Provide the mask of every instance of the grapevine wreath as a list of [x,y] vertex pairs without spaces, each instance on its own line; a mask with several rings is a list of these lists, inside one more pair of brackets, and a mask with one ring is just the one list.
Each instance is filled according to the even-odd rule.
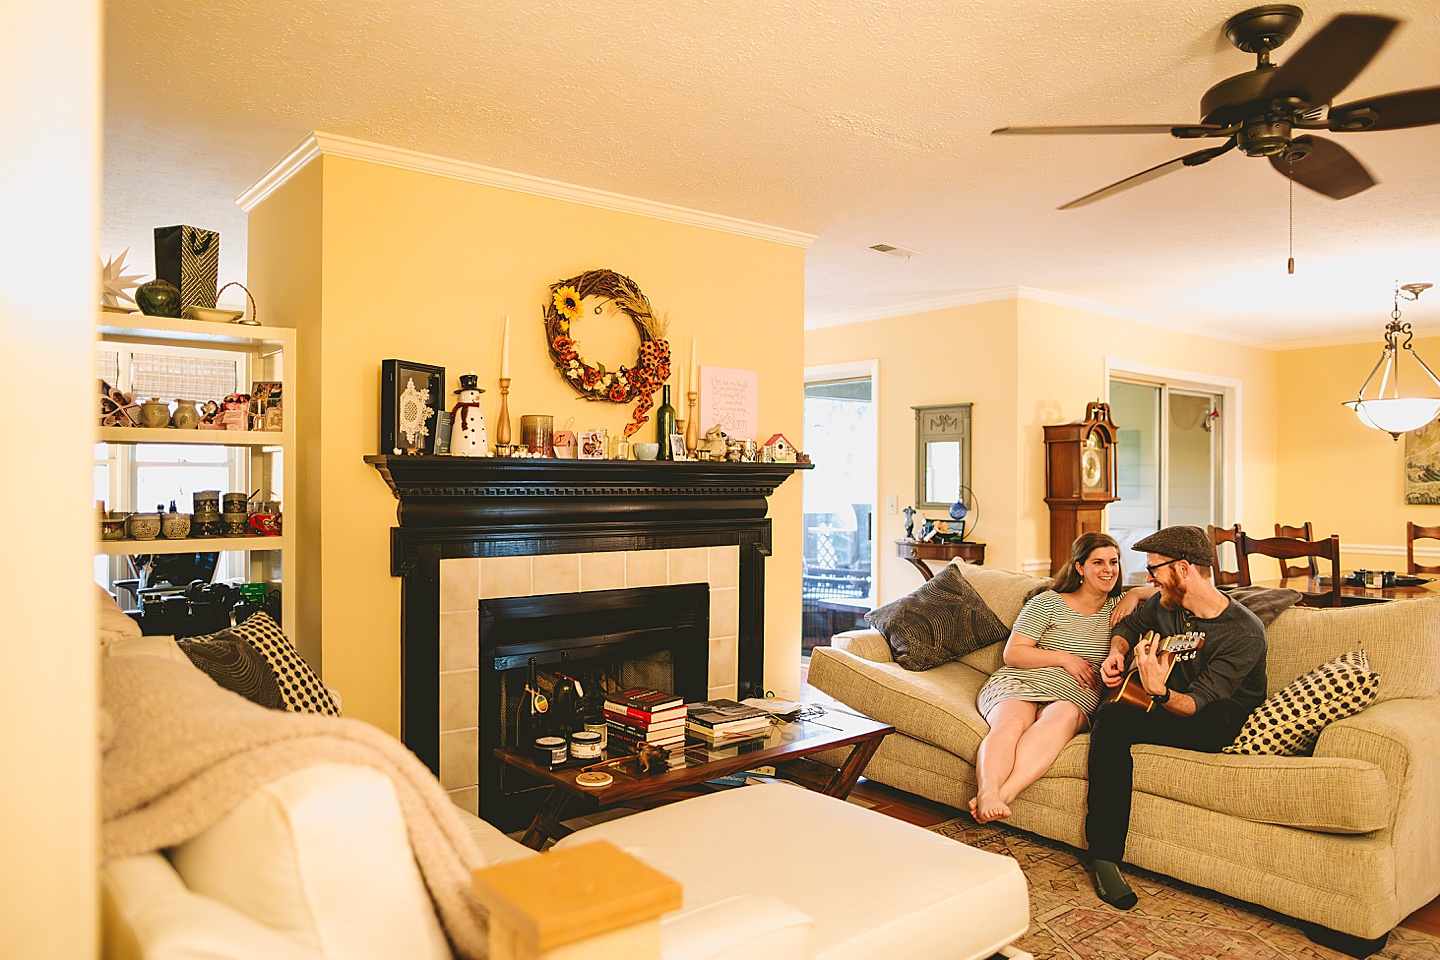
[[[551,286],[551,296],[544,313],[549,352],[561,375],[586,400],[619,403],[637,402],[631,421],[624,429],[625,437],[632,436],[648,419],[647,415],[653,404],[652,394],[670,377],[670,348],[664,337],[667,321],[655,316],[648,300],[632,280],[609,270],[591,270]],[[632,365],[610,370],[602,363],[590,364],[580,353],[578,343],[571,334],[571,324],[581,318],[583,301],[588,296],[609,300],[634,323],[640,340],[637,358]]]

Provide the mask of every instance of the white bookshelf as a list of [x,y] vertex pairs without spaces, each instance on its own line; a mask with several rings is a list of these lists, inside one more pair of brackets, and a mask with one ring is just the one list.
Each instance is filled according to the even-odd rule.
[[[100,312],[96,329],[101,343],[200,347],[246,354],[251,380],[280,381],[283,385],[283,431],[248,431],[126,427],[97,428],[96,442],[119,444],[207,445],[239,448],[246,453],[247,493],[259,488],[258,500],[280,499],[285,523],[294,518],[286,515],[298,490],[296,425],[299,411],[296,387],[296,331],[286,328]],[[121,556],[235,551],[245,554],[249,578],[281,589],[284,631],[297,644],[297,599],[293,594],[295,567],[295,538],[289,530],[278,536],[194,537],[172,540],[100,540],[98,528],[96,555]],[[119,504],[120,508],[134,510],[142,505]]]

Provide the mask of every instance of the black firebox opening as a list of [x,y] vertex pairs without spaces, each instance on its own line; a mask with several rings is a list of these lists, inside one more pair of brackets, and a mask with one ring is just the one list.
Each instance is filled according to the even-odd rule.
[[541,798],[538,781],[494,759],[495,748],[516,745],[516,716],[530,660],[535,659],[544,686],[547,674],[565,673],[583,682],[587,702],[631,687],[650,687],[679,695],[689,702],[706,699],[708,688],[709,634],[709,585],[691,584],[482,600],[480,604],[479,813],[502,830],[516,830],[529,822]]

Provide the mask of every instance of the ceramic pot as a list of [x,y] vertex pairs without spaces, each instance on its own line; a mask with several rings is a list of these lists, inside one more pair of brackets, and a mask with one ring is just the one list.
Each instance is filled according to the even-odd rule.
[[203,490],[194,492],[192,496],[193,502],[193,513],[198,514],[218,514],[221,494],[218,490]]
[[161,428],[169,426],[171,417],[168,405],[157,398],[151,398],[141,405],[140,414],[141,426],[149,428]]
[[243,536],[248,534],[248,516],[245,512],[235,513],[220,513],[220,520],[223,526],[223,535],[228,536]]
[[161,535],[167,539],[179,539],[186,538],[189,534],[191,526],[191,519],[189,515],[176,513],[166,513],[160,517]]
[[280,532],[280,518],[279,514],[263,513],[253,513],[248,516],[248,525],[255,534],[266,536],[278,536]]
[[136,540],[153,540],[159,536],[161,528],[160,516],[156,513],[133,513],[127,520],[127,530],[130,537]]
[[248,496],[243,493],[227,493],[222,497],[223,507],[223,514],[227,514],[244,513],[248,512]]
[[197,511],[192,515],[190,535],[197,537],[219,536],[223,531],[223,524],[218,511]]
[[174,413],[171,419],[173,426],[179,429],[198,429],[200,418],[200,413],[197,407],[197,401],[177,399]]
[[101,539],[105,541],[116,541],[124,538],[126,529],[126,519],[100,519],[101,531]]
[[137,286],[133,299],[143,314],[151,316],[176,317],[181,316],[181,304],[180,291],[173,284],[161,279],[156,279]]

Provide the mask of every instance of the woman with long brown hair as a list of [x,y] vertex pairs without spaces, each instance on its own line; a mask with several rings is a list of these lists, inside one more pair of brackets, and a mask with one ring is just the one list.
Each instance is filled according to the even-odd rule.
[[1009,817],[1014,798],[1048,770],[1066,744],[1086,728],[1100,698],[1099,667],[1111,650],[1111,616],[1122,592],[1122,575],[1118,542],[1104,533],[1083,533],[1072,545],[1071,562],[1056,578],[1053,586],[1028,601],[1016,621],[1004,651],[1004,665],[993,674],[978,693],[978,708],[991,727],[980,746],[976,766],[978,791],[969,804],[971,814],[982,823]]

